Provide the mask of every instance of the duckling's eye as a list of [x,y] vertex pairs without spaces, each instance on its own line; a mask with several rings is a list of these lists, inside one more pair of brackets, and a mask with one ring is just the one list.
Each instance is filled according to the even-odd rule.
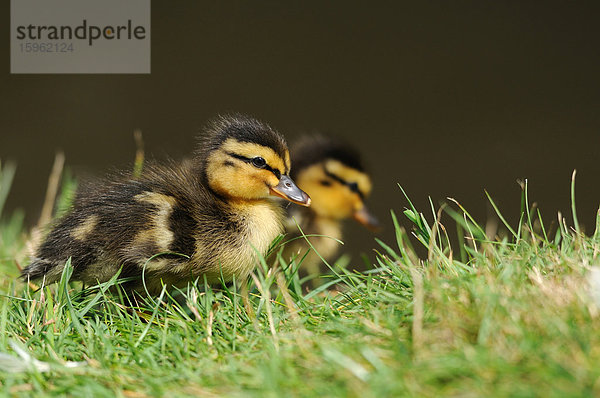
[[358,184],[355,182],[351,182],[353,183],[348,183],[348,186],[352,192],[359,193]]
[[323,187],[324,186],[328,187],[332,185],[331,181],[325,180],[321,180],[320,183]]
[[252,163],[255,167],[259,168],[263,168],[266,166],[266,162],[264,158],[260,157],[255,157],[252,159]]

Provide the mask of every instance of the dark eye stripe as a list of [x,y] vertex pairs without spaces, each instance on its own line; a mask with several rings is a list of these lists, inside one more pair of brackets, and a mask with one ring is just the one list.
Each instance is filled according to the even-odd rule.
[[323,169],[325,174],[332,179],[346,186],[353,192],[357,193],[362,200],[364,200],[365,196],[363,192],[361,192],[356,182],[349,182],[345,180],[339,176],[329,171],[324,167]]
[[[229,152],[227,152],[228,155],[235,158],[251,164],[253,160],[253,158],[249,158],[242,155],[237,154]],[[281,172],[277,169],[272,168],[272,167],[267,164],[265,164],[264,169],[269,171],[272,172],[279,180],[281,177]]]
[[281,177],[281,172],[279,170],[275,169],[274,169],[267,164],[264,168],[267,170],[271,171],[279,180]]

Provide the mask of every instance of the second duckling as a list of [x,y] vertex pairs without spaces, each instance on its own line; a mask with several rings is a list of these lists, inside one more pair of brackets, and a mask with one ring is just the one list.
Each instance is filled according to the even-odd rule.
[[[377,219],[370,213],[365,205],[365,199],[370,195],[372,187],[371,179],[365,170],[360,154],[354,147],[338,139],[322,135],[305,137],[292,147],[292,156],[294,163],[293,177],[300,187],[311,196],[312,202],[310,209],[306,209],[295,206],[290,208],[286,228],[290,237],[297,238],[288,244],[285,251],[285,257],[297,256],[302,257],[309,247],[305,239],[300,237],[298,225],[305,235],[322,235],[308,238],[314,248],[324,259],[329,260],[337,253],[340,245],[337,241],[343,238],[342,223],[345,219],[353,218],[365,227],[374,230],[379,226]],[[321,258],[314,252],[308,252],[301,265],[308,274],[316,275],[323,269]]]

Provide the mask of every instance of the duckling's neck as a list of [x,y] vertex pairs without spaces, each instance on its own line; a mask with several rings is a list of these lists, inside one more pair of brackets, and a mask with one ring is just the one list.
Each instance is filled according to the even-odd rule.
[[325,235],[333,238],[340,239],[342,238],[342,221],[336,218],[323,216],[316,213],[309,208],[301,208],[297,207],[291,214],[296,217],[298,222],[303,230],[305,234],[312,234]]
[[284,216],[282,208],[272,200],[266,199],[260,200],[230,201],[229,204],[236,220],[237,224],[241,226],[241,234],[244,241],[243,247],[254,257],[256,252],[265,255],[271,244],[276,237],[283,232],[283,220]]
[[[309,273],[315,274],[319,272],[320,256],[330,261],[338,250],[340,245],[338,241],[342,239],[342,224],[340,220],[325,217],[321,217],[309,209],[303,208],[297,208],[290,213],[295,219],[295,221],[288,220],[288,230],[297,230],[295,223],[297,222],[305,235],[319,235],[308,238],[314,248],[319,255],[313,252],[310,253],[303,263]],[[304,240],[298,240],[291,244],[288,253],[288,257],[295,253],[306,248]]]
[[251,233],[254,233],[253,229],[259,229],[270,232],[266,235],[273,235],[273,239],[282,229],[282,222],[284,215],[281,206],[271,199],[252,199],[254,200],[229,198],[225,201],[232,211],[232,214],[237,214],[244,222]]

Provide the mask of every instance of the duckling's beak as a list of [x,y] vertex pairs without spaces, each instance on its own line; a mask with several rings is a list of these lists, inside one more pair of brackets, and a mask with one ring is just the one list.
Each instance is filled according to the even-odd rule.
[[378,220],[371,214],[365,206],[358,210],[353,214],[353,218],[368,229],[374,232],[380,229],[380,225]]
[[273,195],[279,196],[287,200],[307,207],[310,206],[311,200],[309,196],[305,192],[298,188],[292,179],[288,176],[282,175],[278,185],[274,187],[270,188],[270,193]]

